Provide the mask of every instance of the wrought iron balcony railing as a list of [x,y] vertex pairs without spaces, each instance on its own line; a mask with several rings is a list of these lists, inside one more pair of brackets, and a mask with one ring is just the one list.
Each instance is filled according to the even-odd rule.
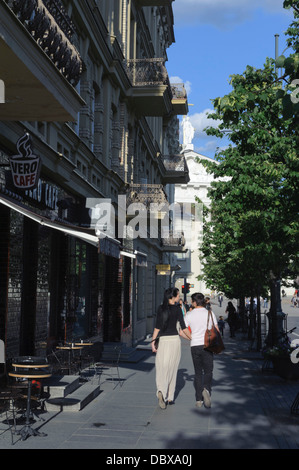
[[176,155],[170,156],[164,155],[161,157],[165,168],[167,171],[180,172],[188,172],[188,167],[184,155]]
[[182,247],[185,245],[185,240],[183,232],[171,231],[170,231],[168,236],[163,237],[161,238],[162,246],[167,247],[171,247],[175,248]]
[[161,157],[165,170],[163,177],[163,184],[187,184],[190,180],[189,174],[189,170],[184,155],[172,155],[168,156],[163,154]]
[[60,0],[5,0],[7,4],[33,37],[37,43],[50,58],[57,68],[74,87],[78,83],[82,69],[82,62],[78,52],[71,40],[74,33],[74,28]]
[[124,61],[123,64],[125,70],[133,86],[142,86],[157,85],[161,84],[170,85],[167,70],[165,66],[165,59],[161,58],[145,58],[141,59],[132,59]]
[[134,203],[140,203],[144,204],[147,209],[149,209],[151,204],[166,204],[168,203],[166,194],[164,190],[162,185],[158,184],[131,184],[128,192],[126,196],[127,198],[127,205]]
[[173,97],[173,100],[179,99],[179,100],[183,99],[187,99],[187,93],[183,83],[171,83],[171,89]]

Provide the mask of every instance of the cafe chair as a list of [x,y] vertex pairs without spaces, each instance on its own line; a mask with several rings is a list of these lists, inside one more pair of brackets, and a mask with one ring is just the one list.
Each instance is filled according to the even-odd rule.
[[[37,380],[33,380],[32,383],[31,401],[30,410],[30,417],[37,421],[44,421],[44,418],[39,414],[46,412],[46,407],[45,403],[47,399],[49,394],[44,391],[43,387],[41,382]],[[18,395],[16,400],[17,406],[22,413],[22,417],[25,417],[26,412],[27,400],[27,387],[25,391],[20,391]]]
[[16,404],[17,394],[13,391],[7,388],[0,390],[0,436],[6,432],[10,431],[11,437],[11,444],[14,445],[14,434],[16,434],[16,411],[17,413]]
[[65,359],[64,354],[60,351],[51,350],[53,351],[47,355],[47,360],[51,367],[51,371],[53,375],[62,375],[69,374],[69,368],[70,368],[68,363]]
[[103,360],[94,364],[94,368],[95,372],[94,377],[99,376],[98,382],[100,386],[105,380],[101,381],[103,377],[108,376],[113,382],[117,381],[117,382],[114,388],[118,385],[122,386],[122,382],[120,377],[119,368],[119,364],[121,353],[121,346],[116,346],[113,350],[110,360]]

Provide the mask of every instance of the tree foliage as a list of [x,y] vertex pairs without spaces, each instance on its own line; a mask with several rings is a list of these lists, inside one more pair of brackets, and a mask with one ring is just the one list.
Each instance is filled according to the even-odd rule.
[[202,251],[205,265],[204,277],[208,285],[223,291],[229,296],[251,295],[261,291],[271,277],[279,277],[295,259],[297,251],[298,227],[298,176],[299,164],[296,143],[297,136],[292,119],[284,119],[282,101],[277,99],[277,93],[281,86],[276,80],[274,69],[274,61],[268,60],[263,68],[258,70],[248,66],[244,74],[231,76],[232,93],[221,98],[216,98],[213,102],[215,112],[208,117],[222,121],[216,129],[211,127],[206,130],[208,134],[223,137],[229,130],[229,139],[231,143],[228,148],[217,154],[218,164],[201,159],[201,163],[218,179],[212,183],[209,195],[211,201],[210,214],[211,219],[205,222]]
[[[297,104],[292,101],[290,83],[297,76],[299,68],[297,64],[298,55],[296,51],[289,61],[281,59],[285,70],[284,76],[279,78],[276,73],[274,59],[267,59],[263,69],[257,69],[249,65],[243,74],[232,75],[230,82],[232,90],[229,94],[212,100],[215,111],[208,117],[221,122],[217,128],[212,127],[206,128],[206,133],[221,138],[228,135],[230,143],[227,148],[219,151],[215,157],[216,161],[199,160],[215,178],[209,191],[210,207],[206,209],[202,249],[204,268],[202,277],[209,287],[222,291],[229,297],[238,298],[263,294],[272,286],[271,308],[276,315],[275,292],[273,287],[281,275],[291,274],[295,278],[294,274],[298,268],[299,201],[298,196],[299,166],[298,149],[299,145]],[[289,29],[290,44],[298,49],[298,36],[292,36],[299,28],[296,10],[295,20]],[[299,9],[299,1],[294,2],[285,2],[285,6],[297,4]]]
[[285,118],[294,117],[297,127],[299,123],[299,45],[299,0],[285,0],[283,4],[284,8],[288,9],[293,8],[294,20],[290,25],[286,32],[288,48],[292,48],[293,52],[287,57],[281,55],[277,60],[276,66],[284,69],[284,74],[280,78],[286,86],[278,92],[278,99],[281,99],[283,104],[283,112]]

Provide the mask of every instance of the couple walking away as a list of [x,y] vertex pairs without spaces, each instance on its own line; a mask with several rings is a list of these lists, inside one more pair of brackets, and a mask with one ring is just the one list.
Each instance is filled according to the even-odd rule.
[[[193,309],[183,317],[182,311],[179,305],[179,290],[176,288],[167,288],[164,294],[164,299],[162,305],[158,307],[157,317],[152,339],[152,350],[156,355],[156,379],[157,395],[160,408],[165,409],[167,404],[173,404],[178,368],[181,356],[181,343],[180,336],[191,341],[191,354],[193,362],[195,374],[194,384],[195,388],[196,406],[200,408],[204,402],[205,407],[211,408],[211,391],[213,368],[213,353],[204,349],[204,338],[207,327],[208,311],[205,307],[206,303],[204,295],[200,293],[196,293],[191,296]],[[157,350],[155,346],[155,340],[159,336],[159,345]],[[214,313],[212,312],[214,323],[217,326],[217,322]]]

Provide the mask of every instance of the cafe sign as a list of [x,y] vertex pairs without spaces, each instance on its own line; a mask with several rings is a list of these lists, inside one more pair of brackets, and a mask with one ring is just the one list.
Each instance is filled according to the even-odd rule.
[[157,275],[170,275],[171,273],[171,268],[169,264],[158,264],[157,266],[156,264]]
[[24,136],[19,139],[17,143],[17,148],[18,154],[10,157],[10,166],[12,174],[12,178],[14,186],[19,189],[26,190],[36,187],[39,179],[40,170],[41,164],[40,157],[33,154],[31,146],[31,138],[29,134],[25,132]]

